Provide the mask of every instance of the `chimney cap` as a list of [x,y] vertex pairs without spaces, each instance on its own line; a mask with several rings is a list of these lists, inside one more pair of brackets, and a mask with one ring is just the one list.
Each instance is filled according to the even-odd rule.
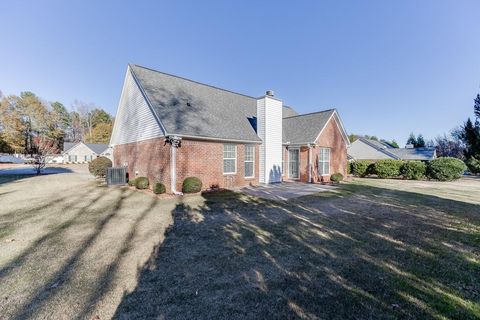
[[274,95],[274,91],[272,90],[267,90],[266,92],[266,96],[268,96],[273,97]]

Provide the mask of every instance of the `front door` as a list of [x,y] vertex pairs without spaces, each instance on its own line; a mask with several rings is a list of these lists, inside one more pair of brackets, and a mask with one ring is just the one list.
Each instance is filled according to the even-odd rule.
[[289,178],[292,179],[299,179],[299,149],[289,149]]

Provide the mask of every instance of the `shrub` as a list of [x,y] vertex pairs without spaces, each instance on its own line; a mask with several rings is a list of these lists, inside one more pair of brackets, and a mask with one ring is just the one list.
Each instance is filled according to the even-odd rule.
[[364,177],[368,174],[367,171],[368,168],[371,163],[370,161],[364,160],[357,160],[353,162],[352,162],[351,166],[352,172],[355,176]]
[[351,174],[352,170],[351,168],[352,164],[351,162],[347,162],[346,168],[347,170],[347,175]]
[[429,162],[427,168],[427,176],[432,179],[443,181],[448,181],[460,178],[467,168],[463,161],[455,158],[449,157],[443,157],[435,159]]
[[341,173],[335,173],[330,176],[330,180],[333,182],[338,182],[342,181],[344,177],[343,176]]
[[404,163],[400,169],[401,174],[404,178],[413,180],[417,180],[421,179],[425,177],[426,169],[426,164],[420,161],[408,161]]
[[153,186],[153,192],[156,194],[161,194],[165,193],[166,189],[164,184],[159,182],[155,182]]
[[107,173],[107,168],[112,167],[112,161],[109,159],[105,157],[98,157],[91,161],[88,166],[89,172],[96,177],[105,177]]
[[400,160],[386,159],[385,160],[381,160],[377,161],[374,165],[374,173],[380,178],[391,178],[398,177],[400,174],[400,169],[403,163],[404,162]]
[[202,187],[202,183],[200,179],[196,177],[187,177],[183,182],[182,188],[182,192],[185,193],[193,193],[200,192]]
[[135,180],[135,187],[138,189],[147,189],[149,185],[149,182],[147,177],[137,177]]
[[465,163],[467,165],[468,169],[472,174],[476,174],[480,173],[480,160],[474,157],[470,157]]
[[129,179],[128,181],[128,185],[131,186],[135,186],[135,178],[133,179]]

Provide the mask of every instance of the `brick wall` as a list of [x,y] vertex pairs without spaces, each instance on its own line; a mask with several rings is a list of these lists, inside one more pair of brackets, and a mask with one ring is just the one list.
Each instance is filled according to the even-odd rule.
[[128,173],[130,178],[134,178],[137,176],[147,176],[151,184],[156,181],[164,183],[168,191],[170,191],[170,147],[168,144],[164,146],[164,138],[156,138],[147,140],[127,144],[117,145],[114,148],[114,162],[115,166],[122,166],[126,164],[128,167]]
[[[177,149],[177,161],[176,165],[177,181],[177,190],[181,190],[183,180],[187,177],[191,176],[195,176],[201,179],[203,184],[203,188],[206,189],[214,185],[227,188],[258,184],[258,161],[259,157],[258,152],[258,145],[255,145],[255,178],[244,178],[244,144],[236,144],[237,148],[237,169],[235,174],[223,174],[223,143],[217,142],[183,139],[181,147]],[[157,138],[139,142],[115,146],[114,151],[114,159],[116,167],[128,163],[128,171],[130,177],[135,177],[135,172],[138,172],[138,176],[145,176],[149,178],[150,182],[159,181],[166,185],[167,191],[171,191],[170,182],[170,145],[164,146],[163,138]]]
[[[317,183],[320,180],[318,176],[318,160],[320,151],[320,147],[326,147],[330,148],[330,174],[336,173],[340,173],[346,177],[347,153],[347,146],[340,130],[337,125],[336,121],[333,117],[326,126],[321,135],[316,142],[316,146],[312,150],[313,177]],[[327,181],[330,177],[326,177]]]
[[[347,153],[346,144],[338,127],[336,122],[333,118],[326,126],[319,138],[311,149],[312,173],[311,177],[313,182],[320,182],[322,178],[318,176],[318,162],[320,150],[321,147],[325,147],[330,148],[330,172],[331,174],[339,172],[346,176]],[[309,167],[308,162],[308,147],[304,146],[300,148],[300,182],[308,182],[308,171]],[[288,151],[285,152],[286,165],[288,169]],[[329,181],[329,176],[323,176],[325,181]],[[284,180],[288,180],[288,175],[285,175]]]

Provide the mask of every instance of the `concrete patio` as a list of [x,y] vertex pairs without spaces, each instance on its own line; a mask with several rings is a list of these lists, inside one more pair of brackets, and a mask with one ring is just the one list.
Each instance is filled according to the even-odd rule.
[[236,190],[245,194],[267,199],[276,200],[287,200],[289,199],[321,192],[330,191],[334,190],[338,187],[332,185],[312,184],[303,183],[297,182],[283,182],[283,183],[263,185],[257,186],[249,186]]

